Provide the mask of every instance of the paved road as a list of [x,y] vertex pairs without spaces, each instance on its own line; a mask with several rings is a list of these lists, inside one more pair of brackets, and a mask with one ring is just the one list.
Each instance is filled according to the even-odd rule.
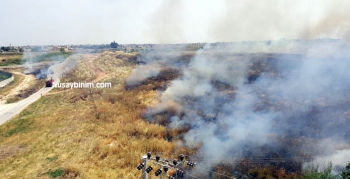
[[[28,106],[37,100],[43,95],[48,92],[53,88],[51,87],[49,88],[43,88],[38,91],[27,98],[15,103],[9,104],[0,104],[0,125],[1,125],[13,117],[18,114]],[[53,73],[55,74],[48,76],[48,78],[53,78],[55,82],[59,82],[59,78],[55,75],[57,73]],[[55,68],[60,64],[55,64],[57,65],[53,65],[53,69],[57,69]]]

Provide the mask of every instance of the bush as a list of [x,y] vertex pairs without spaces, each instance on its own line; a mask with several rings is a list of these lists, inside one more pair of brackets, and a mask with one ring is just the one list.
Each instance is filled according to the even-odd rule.
[[299,179],[340,179],[342,178],[338,175],[336,175],[331,173],[332,169],[332,164],[328,165],[326,169],[322,171],[318,171],[318,167],[312,166],[306,169],[303,174],[301,178]]
[[49,172],[48,171],[48,175],[52,178],[54,178],[62,176],[65,172],[65,170],[60,168]]
[[349,162],[345,168],[346,169],[342,171],[341,175],[343,179],[350,179],[350,164]]
[[9,97],[6,101],[6,104],[14,103],[20,101],[22,98],[21,97],[16,95],[17,96],[13,96]]

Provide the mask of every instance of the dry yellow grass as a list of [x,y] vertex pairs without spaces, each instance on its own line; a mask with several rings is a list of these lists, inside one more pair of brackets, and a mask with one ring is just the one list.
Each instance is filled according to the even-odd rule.
[[1,54],[0,55],[0,66],[5,65],[3,66],[7,66],[7,64],[19,64],[17,63],[21,62],[22,58],[22,54],[18,53],[3,53]]
[[[69,90],[53,95],[45,96],[30,106],[16,117],[0,127],[0,172],[1,178],[50,178],[49,173],[61,169],[65,170],[62,178],[122,178],[133,172],[140,161],[140,156],[148,152],[161,152],[165,155],[174,151],[174,144],[165,140],[166,131],[164,127],[146,122],[142,118],[143,111],[150,105],[157,101],[155,91],[143,90],[124,90],[124,81],[134,66],[126,61],[134,55],[117,52],[121,59],[115,59],[116,53],[102,53],[95,62],[108,76],[104,80],[113,84],[113,88],[107,89],[93,90],[93,94],[89,95],[88,90],[84,89]],[[90,78],[82,61],[77,69],[68,77],[75,78]],[[141,172],[137,172],[129,178],[139,178]],[[66,81],[72,80],[67,77]],[[93,104],[92,97],[95,103]]]
[[13,103],[21,100],[24,99],[33,94],[45,86],[45,81],[47,80],[41,79],[39,80],[34,80],[29,82],[28,86],[22,89],[17,93],[19,94],[11,95],[6,99],[6,103]]
[[0,55],[0,60],[13,59],[18,58],[22,58],[22,55],[15,54],[5,55],[1,54],[3,55]]
[[78,63],[77,67],[67,74],[65,74],[63,80],[62,78],[62,82],[87,82],[92,80],[96,78],[96,74],[90,71],[87,63],[89,59],[87,57],[89,56],[85,55],[77,55],[73,57],[78,61]]
[[14,77],[14,81],[5,86],[1,88],[0,89],[0,99],[1,101],[1,97],[7,94],[18,85],[24,80],[24,77],[20,75],[16,75],[15,73]]

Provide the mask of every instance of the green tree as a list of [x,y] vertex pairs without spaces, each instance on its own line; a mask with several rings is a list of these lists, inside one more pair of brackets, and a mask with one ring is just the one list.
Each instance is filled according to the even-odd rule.
[[342,178],[338,175],[333,174],[331,173],[332,169],[332,165],[330,163],[326,169],[322,171],[318,171],[318,167],[312,166],[307,168],[304,172],[300,179],[340,179]]
[[6,51],[7,52],[11,50],[11,48],[9,47],[1,47],[2,52],[3,51]]
[[111,48],[117,48],[118,47],[118,43],[117,43],[114,41],[110,43]]
[[343,179],[350,179],[350,164],[349,162],[345,168],[346,169],[342,171],[341,175]]

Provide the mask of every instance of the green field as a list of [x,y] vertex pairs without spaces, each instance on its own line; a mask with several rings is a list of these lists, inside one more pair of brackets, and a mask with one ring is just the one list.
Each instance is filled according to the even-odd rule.
[[60,61],[66,58],[72,54],[72,52],[51,52],[47,53],[39,52],[30,52],[26,53],[0,53],[0,66],[20,65],[21,64],[25,63],[27,61],[33,62],[52,61]]
[[59,52],[41,53],[42,52],[37,53],[33,52],[35,53],[29,53],[29,55],[24,55],[23,58],[23,62],[26,61],[40,62],[45,61],[58,61],[62,60],[66,58],[72,54],[72,52]]

